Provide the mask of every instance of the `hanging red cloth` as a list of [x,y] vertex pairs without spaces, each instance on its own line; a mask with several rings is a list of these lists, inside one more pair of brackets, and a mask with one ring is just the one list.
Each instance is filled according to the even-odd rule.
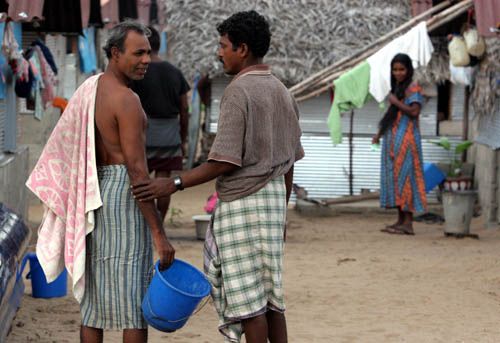
[[500,24],[500,2],[497,0],[475,0],[474,2],[476,17],[476,24],[478,31],[482,36],[487,37],[494,37],[498,35],[498,31],[494,31],[496,30]]
[[8,6],[8,16],[13,20],[17,22],[28,22],[33,20],[34,18],[43,19],[44,0],[7,0]]

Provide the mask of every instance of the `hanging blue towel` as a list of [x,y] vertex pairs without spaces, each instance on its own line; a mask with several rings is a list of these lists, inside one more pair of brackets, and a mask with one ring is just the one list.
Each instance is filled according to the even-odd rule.
[[166,55],[167,51],[168,44],[167,37],[167,32],[163,31],[160,34],[160,45],[159,54],[162,55]]
[[97,71],[97,57],[95,47],[95,27],[89,27],[82,30],[84,34],[79,36],[79,42],[78,46],[79,48],[80,64],[80,68],[82,73],[87,74],[93,73]]
[[[19,45],[20,46],[21,46],[22,38],[22,27],[21,23],[11,22],[10,21],[10,25],[12,25],[14,35]],[[3,77],[0,77],[0,99],[5,99],[6,93],[5,83]],[[0,72],[2,69],[2,67],[6,62],[4,55],[0,52]],[[0,37],[4,37],[4,33],[5,23],[0,23]]]

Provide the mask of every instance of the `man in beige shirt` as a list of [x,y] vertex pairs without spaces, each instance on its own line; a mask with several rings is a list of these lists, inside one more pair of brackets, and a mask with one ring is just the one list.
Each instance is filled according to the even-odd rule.
[[283,248],[287,204],[291,193],[294,162],[305,156],[300,141],[301,131],[299,126],[297,105],[285,86],[271,74],[269,67],[261,63],[269,48],[271,35],[266,20],[254,11],[236,13],[217,26],[220,36],[219,58],[226,73],[235,76],[224,92],[222,100],[217,134],[206,163],[173,178],[151,180],[135,184],[132,189],[136,197],[142,201],[158,198],[217,178],[216,188],[219,194],[220,201],[212,219],[205,243],[205,271],[212,285],[212,295],[219,317],[219,330],[230,342],[239,342],[243,331],[247,342],[287,342],[287,335],[282,280]]

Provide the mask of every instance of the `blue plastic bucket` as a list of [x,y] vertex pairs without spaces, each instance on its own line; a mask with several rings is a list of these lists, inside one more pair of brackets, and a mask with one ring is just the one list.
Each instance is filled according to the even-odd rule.
[[22,265],[20,273],[21,273],[29,259],[30,265],[30,271],[25,278],[31,279],[32,289],[32,296],[35,298],[45,298],[62,297],[67,294],[67,273],[66,268],[52,283],[47,283],[46,277],[35,253],[27,253],[23,259]]
[[446,176],[435,164],[431,163],[424,163],[424,171],[425,191],[426,193],[430,192],[433,189],[438,185],[442,183],[445,180]]
[[159,271],[159,260],[155,265],[155,272],[142,303],[143,314],[148,324],[158,330],[165,332],[171,332],[179,329],[183,327],[202,299],[209,295],[211,287],[204,274],[193,266],[181,260],[175,259],[172,265],[167,270]]

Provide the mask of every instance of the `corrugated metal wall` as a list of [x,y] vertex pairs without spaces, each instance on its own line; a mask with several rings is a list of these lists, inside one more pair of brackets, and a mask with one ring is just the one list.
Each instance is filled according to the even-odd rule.
[[219,116],[220,110],[220,101],[222,97],[225,88],[232,78],[227,77],[217,77],[210,82],[212,82],[211,87],[211,96],[210,113],[206,125],[209,133],[216,133],[217,129],[217,121]]
[[[452,83],[451,90],[451,117],[450,119],[454,121],[460,121],[463,119],[463,115],[465,106],[465,86],[461,85],[453,85]],[[469,105],[469,121],[474,117],[474,113],[473,106]]]
[[[481,115],[479,119],[478,135],[475,140],[477,142],[485,145],[495,150],[500,148],[500,98],[497,98],[494,111],[489,115]],[[499,215],[500,217],[500,210]]]
[[[306,154],[305,158],[296,164],[294,176],[294,182],[308,190],[310,197],[319,198],[332,198],[349,194],[349,148],[347,134],[349,130],[350,114],[345,114],[342,119],[344,137],[341,145],[333,146],[328,133],[327,120],[330,107],[330,96],[327,92],[318,97],[299,103],[300,116],[300,123],[303,131],[302,142]],[[353,154],[353,194],[359,194],[362,189],[379,190],[380,170],[380,151],[371,152],[371,140],[376,131],[383,112],[376,102],[372,101],[363,108],[354,111],[353,131],[355,135],[353,142],[354,149]],[[447,152],[427,141],[436,137],[436,127],[437,97],[427,99],[422,109],[420,121],[421,133],[424,138],[423,142],[424,162],[440,162],[448,158]],[[215,133],[217,129],[217,120],[219,113],[220,99],[229,80],[225,78],[217,78],[212,81],[212,95],[210,119],[208,127],[210,132]],[[429,199],[434,199],[436,195],[430,195]]]
[[[331,104],[329,94],[325,93],[315,98],[299,103],[300,118],[301,126],[304,134],[315,133],[328,133],[327,120],[328,115]],[[385,110],[380,108],[378,104],[374,101],[369,101],[363,108],[354,110],[353,131],[355,135],[374,135],[378,127],[378,123],[382,117]],[[436,132],[436,120],[437,98],[434,97],[427,100],[422,110],[420,121],[420,126],[422,135],[427,136],[435,136]],[[346,113],[342,118],[342,129],[343,133],[349,133],[350,114]]]
[[[337,197],[349,194],[349,145],[346,136],[341,144],[333,146],[329,136],[323,135],[304,135],[301,140],[306,154],[305,158],[296,163],[294,174],[294,182],[306,189],[310,197],[317,198],[328,198]],[[359,194],[362,189],[379,190],[380,174],[380,151],[371,151],[371,137],[364,137],[358,136],[353,138],[353,188],[354,194]],[[422,141],[424,162],[441,162],[449,159],[446,151],[430,143],[428,137]],[[460,139],[450,139],[455,143]],[[431,199],[436,198],[432,194]]]

